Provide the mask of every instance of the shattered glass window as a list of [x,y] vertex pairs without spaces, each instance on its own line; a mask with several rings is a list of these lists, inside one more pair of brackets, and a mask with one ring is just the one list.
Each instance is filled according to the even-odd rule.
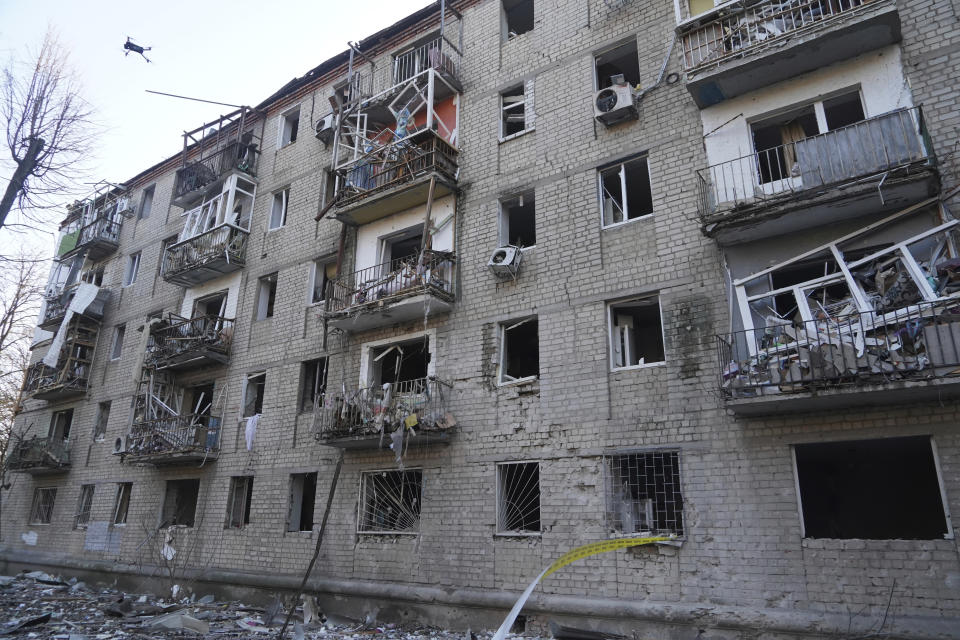
[[402,471],[380,471],[363,473],[361,481],[361,495],[358,531],[362,533],[418,533],[420,525],[422,486],[422,470],[404,470]]

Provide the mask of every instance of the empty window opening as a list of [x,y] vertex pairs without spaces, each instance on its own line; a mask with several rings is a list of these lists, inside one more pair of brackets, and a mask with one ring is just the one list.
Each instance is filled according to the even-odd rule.
[[381,239],[382,262],[388,265],[391,270],[398,268],[400,262],[409,262],[414,261],[418,258],[423,241],[423,225],[419,225]]
[[317,473],[292,474],[290,486],[290,500],[287,531],[312,531],[314,524],[314,510],[316,497]]
[[535,462],[500,463],[497,467],[497,533],[516,534],[526,534],[539,533],[541,529],[541,521],[539,469],[539,463]]
[[114,330],[110,358],[112,360],[116,360],[120,358],[122,354],[123,341],[125,336],[125,324],[115,325]]
[[144,219],[148,218],[151,214],[155,190],[155,185],[151,185],[142,192],[141,201],[139,211],[139,218]]
[[306,361],[302,364],[301,377],[300,412],[311,411],[322,404],[327,380],[327,358],[318,358]]
[[196,510],[198,500],[200,479],[184,479],[182,480],[170,480],[166,481],[165,495],[161,519],[161,528],[175,525],[190,527],[194,527]]
[[614,369],[656,363],[664,361],[664,346],[660,306],[658,297],[650,297],[611,304],[609,308],[612,362]]
[[336,275],[336,263],[331,261],[317,260],[312,265],[310,303],[315,304],[324,301],[329,283],[335,279]]
[[230,484],[228,498],[225,528],[241,528],[250,522],[250,516],[252,497],[253,476],[248,476],[230,477]]
[[282,147],[296,141],[298,133],[300,113],[300,108],[297,106],[281,115],[279,126],[279,142],[278,146]]
[[616,47],[601,53],[595,57],[596,82],[597,89],[602,89],[618,84],[626,83],[634,88],[641,83],[639,61],[636,39]]
[[51,440],[58,441],[68,441],[70,437],[73,414],[73,409],[69,409],[52,413],[51,421],[48,432],[48,436]]
[[81,281],[98,286],[102,286],[105,270],[104,266],[101,266],[87,270],[81,275]]
[[284,226],[286,222],[289,193],[289,188],[274,193],[273,197],[269,225],[270,230],[278,229]]
[[802,444],[794,446],[803,521],[803,535],[808,538],[863,539],[912,539],[925,540],[942,539],[948,532],[940,481],[930,437],[924,436],[869,440]]
[[530,31],[534,28],[534,0],[502,0],[501,11],[502,39],[506,41]]
[[96,418],[94,425],[94,431],[93,435],[95,441],[102,441],[106,434],[109,418],[111,406],[111,401],[107,401],[98,403],[98,408]]
[[142,253],[138,252],[128,256],[128,260],[124,274],[123,283],[124,287],[134,284],[137,278],[140,264],[141,254]]
[[501,105],[501,117],[500,138],[504,139],[526,131],[526,98],[524,85],[522,84],[500,93]]
[[114,505],[112,523],[115,525],[122,525],[126,524],[128,515],[130,499],[132,491],[132,483],[128,482],[117,483],[117,491]]
[[74,520],[74,529],[84,528],[89,524],[93,501],[95,485],[91,484],[86,484],[81,487],[77,510]]
[[373,377],[371,381],[375,387],[387,383],[401,383],[424,379],[428,376],[429,364],[431,359],[429,338],[425,336],[410,341],[402,342],[374,349],[371,354],[371,360]]
[[258,279],[258,292],[257,301],[256,320],[262,320],[273,317],[276,297],[278,273],[273,273]]
[[266,372],[251,373],[247,377],[244,392],[244,408],[243,417],[248,417],[262,413],[263,407],[266,377]]
[[618,534],[683,535],[683,502],[680,479],[679,451],[656,451],[640,453],[608,456],[604,462],[607,523],[611,531]]
[[30,514],[30,524],[50,524],[52,520],[52,515],[57,489],[52,486],[47,488],[38,488],[35,490]]
[[358,533],[415,533],[419,531],[422,493],[422,470],[405,470],[403,471],[388,471],[366,472],[362,474],[361,481],[360,513],[358,519]]
[[533,378],[539,375],[539,354],[538,321],[536,316],[518,321],[501,324],[501,331],[500,383],[504,383]]
[[193,317],[202,317],[221,318],[225,317],[228,291],[223,291],[199,298],[193,302]]
[[603,226],[615,225],[650,214],[654,211],[647,157],[642,156],[601,169],[599,173]]
[[536,245],[535,198],[533,190],[514,197],[502,200],[500,204],[500,245],[512,245],[522,247],[531,247]]
[[824,115],[828,131],[833,130],[859,122],[865,119],[865,115],[859,92],[856,91],[823,101]]
[[[211,382],[207,384],[197,385],[185,389],[182,398],[182,404],[184,410],[195,417],[195,423],[203,427],[208,427],[210,423],[211,411],[214,400],[214,386]],[[199,433],[196,437],[200,437]]]

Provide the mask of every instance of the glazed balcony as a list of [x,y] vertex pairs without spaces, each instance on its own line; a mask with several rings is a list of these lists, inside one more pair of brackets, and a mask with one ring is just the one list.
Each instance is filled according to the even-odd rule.
[[314,412],[314,430],[319,441],[326,445],[346,449],[389,449],[391,444],[402,441],[404,448],[410,445],[441,443],[449,440],[449,432],[456,423],[449,411],[448,402],[452,392],[452,385],[435,377],[429,377],[381,385],[373,385],[367,388],[358,388],[337,393],[327,393]]
[[458,174],[458,151],[435,132],[429,129],[423,129],[405,138],[380,147],[337,169],[338,185],[335,202],[335,218],[351,225],[361,225],[427,202],[431,179],[435,178],[434,198],[439,198],[454,192]]
[[235,140],[206,157],[188,162],[176,172],[173,197],[171,201],[172,205],[187,209],[206,194],[220,191],[226,177],[237,171],[251,177],[256,177],[257,166],[260,152],[255,143],[246,143]]
[[162,466],[183,464],[216,460],[219,454],[221,418],[189,414],[135,423],[126,439],[123,451],[118,452],[124,461]]
[[247,241],[249,234],[247,230],[228,223],[224,223],[205,232],[167,247],[163,257],[162,277],[167,281],[185,287],[191,287],[241,269],[245,266],[245,256]]
[[90,366],[90,361],[70,358],[65,366],[50,367],[40,362],[30,366],[27,371],[23,389],[25,394],[34,398],[52,401],[64,400],[84,395],[87,389]]
[[705,233],[721,242],[750,240],[798,231],[844,219],[901,208],[930,196],[937,190],[937,179],[933,153],[920,107],[898,110],[791,143],[777,146],[697,171],[699,212]]
[[204,366],[218,365],[228,363],[234,328],[234,320],[211,315],[203,315],[191,318],[172,316],[153,328],[151,335],[152,341],[144,361],[145,366],[156,369],[186,370]]
[[[75,284],[67,287],[59,286],[52,289],[45,295],[45,304],[43,316],[38,326],[42,329],[49,331],[55,331],[63,321],[68,307],[76,293],[79,285]],[[99,288],[95,298],[83,311],[82,315],[91,319],[99,321],[103,318],[104,308],[110,297],[110,290],[105,288]]]
[[453,279],[454,257],[450,252],[425,251],[423,260],[407,258],[371,267],[336,278],[328,284],[325,306],[325,314],[329,325],[348,331],[361,331],[449,313],[454,301],[454,283]]
[[116,251],[119,245],[122,218],[101,215],[88,224],[80,228],[76,243],[72,249],[63,253],[62,258],[67,258],[85,251],[87,258],[93,261],[98,261],[110,255]]
[[717,336],[721,392],[728,408],[741,415],[756,415],[798,411],[809,411],[885,403],[934,401],[960,394],[960,300],[952,299],[932,302],[924,302],[888,313],[865,313],[845,311],[830,318],[772,326]]
[[684,21],[677,28],[687,80],[687,87],[697,104],[703,108],[744,93],[901,41],[901,26],[897,8],[893,0],[740,0],[725,3],[704,14]]
[[63,473],[69,470],[70,465],[69,442],[60,438],[36,436],[11,443],[6,462],[7,469],[14,472],[23,472],[35,475],[41,475]]

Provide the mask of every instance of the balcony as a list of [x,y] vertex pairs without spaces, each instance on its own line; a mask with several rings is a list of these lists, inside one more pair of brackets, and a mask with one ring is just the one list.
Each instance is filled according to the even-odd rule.
[[245,253],[249,231],[226,222],[210,230],[167,247],[163,257],[162,277],[167,281],[185,287],[191,287],[243,268],[245,264]]
[[458,151],[435,132],[429,129],[423,129],[411,135],[369,152],[337,169],[338,185],[335,201],[335,217],[348,225],[361,225],[427,202],[431,178],[436,178],[433,198],[439,198],[454,192],[456,187]]
[[37,399],[52,401],[64,400],[84,395],[87,389],[90,366],[90,361],[86,359],[70,358],[65,366],[50,367],[38,362],[28,368],[24,384],[24,394]]
[[124,450],[118,453],[123,461],[161,466],[174,465],[217,460],[219,452],[220,432],[220,417],[214,417],[188,414],[134,423],[126,439]]
[[433,69],[442,76],[447,83],[460,90],[460,69],[461,57],[456,48],[444,38],[439,36],[424,43],[415,46],[395,56],[394,60],[392,81],[395,86],[412,81],[428,69]]
[[38,436],[13,442],[7,454],[6,466],[8,470],[15,472],[24,472],[34,475],[42,475],[66,472],[70,466],[69,442],[61,438],[45,437]]
[[87,257],[93,261],[98,261],[110,255],[116,251],[119,245],[121,226],[121,219],[111,215],[110,217],[100,215],[88,224],[80,228],[76,243],[72,249],[65,252],[61,257],[65,259],[85,251]]
[[[66,315],[66,312],[76,293],[79,285],[74,284],[67,287],[59,286],[51,289],[45,296],[45,304],[43,316],[38,326],[42,329],[49,331],[54,331],[59,327]],[[104,308],[110,296],[110,289],[100,288],[92,302],[81,312],[83,316],[99,321],[103,318]]]
[[898,11],[893,0],[741,0],[724,4],[703,15],[687,20],[676,27],[681,44],[684,67],[688,76],[687,87],[699,107],[704,108],[721,101],[900,41],[901,29]]
[[371,267],[336,278],[328,284],[325,306],[325,314],[329,325],[350,332],[386,326],[449,313],[454,301],[453,266],[454,258],[451,252],[425,251],[423,259],[407,258]]
[[173,196],[171,203],[175,206],[186,208],[207,194],[220,191],[225,178],[235,171],[255,178],[260,153],[256,144],[234,141],[207,157],[191,162],[176,171]]
[[347,449],[392,449],[400,455],[399,447],[447,442],[450,430],[457,423],[448,410],[448,397],[452,392],[452,385],[434,377],[429,377],[364,388],[359,388],[338,393],[327,393],[314,412],[314,428],[317,438],[325,445]]
[[229,361],[229,357],[234,328],[234,320],[210,315],[205,315],[187,319],[172,314],[168,319],[155,326],[151,333],[152,341],[144,361],[145,366],[155,369],[185,370],[206,366],[225,364]]
[[799,321],[717,336],[720,376],[720,390],[728,408],[741,415],[758,415],[791,411],[811,411],[844,407],[942,399],[960,394],[960,300],[954,299],[924,302],[888,313],[850,312],[803,322]]
[[[778,146],[697,171],[699,212],[704,232],[724,244],[744,241],[799,231],[849,218],[901,208],[931,195],[937,191],[937,177],[932,149],[919,106],[891,112],[795,142]],[[802,209],[802,215],[785,216]]]

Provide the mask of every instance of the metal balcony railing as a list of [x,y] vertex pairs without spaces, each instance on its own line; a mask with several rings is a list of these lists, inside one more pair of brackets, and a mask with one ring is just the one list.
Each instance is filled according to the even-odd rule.
[[37,436],[13,442],[7,455],[7,467],[11,470],[26,470],[36,468],[54,469],[69,466],[70,462],[69,449],[69,442],[61,438]]
[[318,439],[325,440],[354,436],[377,436],[408,426],[417,431],[440,431],[446,429],[448,402],[451,387],[449,383],[434,377],[429,377],[363,388],[358,388],[337,393],[327,392],[317,407],[314,417],[314,426]]
[[219,451],[220,441],[221,422],[219,417],[187,414],[134,423],[127,437],[125,456],[158,456],[197,453],[215,453]]
[[255,177],[260,152],[256,143],[245,143],[234,140],[208,156],[188,163],[176,171],[173,199],[177,200],[189,194],[199,191],[228,173],[232,170],[238,170]]
[[43,317],[40,323],[42,325],[54,322],[58,322],[64,318],[68,306],[76,290],[77,284],[73,284],[68,287],[59,286],[53,289],[44,295],[45,303]]
[[960,375],[960,300],[925,302],[884,314],[855,312],[832,318],[770,326],[717,336],[721,393],[728,398],[732,398],[829,389],[904,380],[932,380]]
[[23,390],[25,394],[41,394],[55,391],[84,393],[87,389],[90,367],[90,363],[87,359],[69,358],[65,366],[49,367],[39,361],[27,369]]
[[110,217],[99,216],[89,223],[81,228],[73,253],[74,253],[96,242],[101,242],[115,244],[119,244],[120,239],[121,221]]
[[213,315],[203,315],[191,318],[183,318],[171,315],[166,324],[154,329],[151,334],[152,340],[143,364],[149,367],[162,367],[178,358],[188,358],[192,355],[203,355],[211,352],[225,356],[229,356],[234,328],[234,320]]
[[378,148],[337,170],[339,176],[337,196],[337,206],[346,207],[376,193],[411,181],[431,171],[436,171],[451,181],[456,181],[458,151],[436,133],[428,129],[424,129],[407,137]]
[[371,303],[377,304],[420,294],[431,294],[450,301],[454,299],[453,280],[453,254],[443,252],[425,251],[422,260],[415,257],[400,259],[341,276],[328,283],[325,309],[327,313],[347,312]]
[[452,47],[445,43],[443,38],[438,37],[395,56],[393,70],[393,84],[395,85],[407,82],[426,70],[431,68],[447,74],[454,78],[459,80],[460,56]]
[[716,10],[715,18],[697,21],[680,29],[684,68],[688,71],[744,54],[761,45],[768,44],[856,9],[864,4],[864,0],[748,0],[741,3]]
[[811,137],[778,146],[708,167],[697,171],[699,209],[701,217],[723,210],[791,196],[802,191],[840,184],[910,164],[933,160],[920,106],[894,111]]
[[169,246],[164,253],[162,274],[165,279],[170,279],[181,273],[218,261],[241,265],[245,265],[245,253],[249,231],[228,223],[224,223],[210,230]]

